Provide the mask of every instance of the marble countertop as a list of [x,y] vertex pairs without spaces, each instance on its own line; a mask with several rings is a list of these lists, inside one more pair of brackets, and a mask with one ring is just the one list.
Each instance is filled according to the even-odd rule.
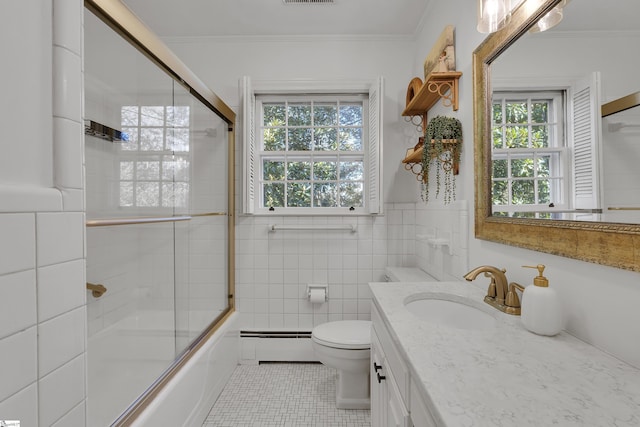
[[[470,426],[613,426],[640,426],[640,370],[633,367],[564,332],[552,337],[539,336],[528,331],[523,327],[519,317],[502,313],[483,302],[484,291],[466,282],[430,282],[426,283],[370,283],[373,300],[411,372],[435,421],[441,426],[453,427]],[[471,300],[474,306],[494,316],[498,320],[496,329],[484,330],[457,329],[422,321],[404,307],[405,298],[421,293],[447,293],[452,299]]]

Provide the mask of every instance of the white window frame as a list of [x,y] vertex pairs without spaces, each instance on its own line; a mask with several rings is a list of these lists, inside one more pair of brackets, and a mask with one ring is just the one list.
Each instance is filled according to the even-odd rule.
[[[321,81],[302,81],[276,82],[270,81],[254,82],[248,77],[243,77],[240,82],[242,107],[244,172],[243,201],[243,213],[250,215],[280,216],[285,215],[367,215],[382,214],[382,118],[384,86],[381,76],[375,82],[365,81],[335,82]],[[352,209],[348,207],[280,207],[270,211],[268,207],[262,207],[261,180],[261,162],[259,125],[261,124],[261,112],[260,97],[269,97],[280,95],[285,97],[297,94],[306,94],[312,97],[332,94],[334,98],[343,96],[348,98],[352,96],[368,98],[364,100],[363,111],[363,139],[364,183],[363,206]]]

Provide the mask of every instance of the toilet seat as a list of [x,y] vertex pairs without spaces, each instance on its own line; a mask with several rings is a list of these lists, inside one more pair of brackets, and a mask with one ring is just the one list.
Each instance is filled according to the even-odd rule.
[[368,350],[371,346],[371,322],[359,320],[347,320],[345,321],[337,321],[325,323],[317,326],[312,330],[312,340],[318,344],[333,348],[349,350]]

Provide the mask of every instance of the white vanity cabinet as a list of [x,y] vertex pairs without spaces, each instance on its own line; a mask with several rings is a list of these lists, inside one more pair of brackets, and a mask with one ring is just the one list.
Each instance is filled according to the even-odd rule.
[[[424,403],[420,399],[415,386],[411,384],[411,378],[406,364],[395,346],[387,329],[377,309],[373,305],[372,312],[371,368],[371,427],[436,427]],[[416,412],[412,413],[414,407]]]

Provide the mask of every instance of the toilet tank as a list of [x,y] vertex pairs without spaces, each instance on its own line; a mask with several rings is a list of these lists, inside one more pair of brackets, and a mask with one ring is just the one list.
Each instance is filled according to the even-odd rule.
[[425,282],[438,281],[436,279],[424,271],[418,268],[402,267],[385,267],[385,281],[390,282]]

